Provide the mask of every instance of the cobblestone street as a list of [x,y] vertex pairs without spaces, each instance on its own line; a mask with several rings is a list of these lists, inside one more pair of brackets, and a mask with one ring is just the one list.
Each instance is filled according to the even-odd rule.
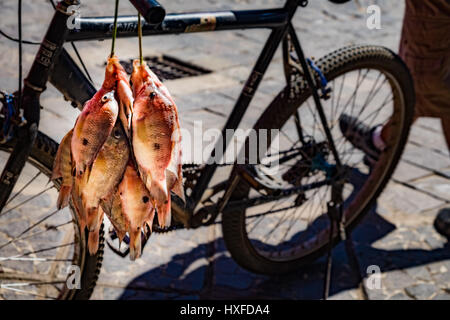
[[[403,156],[391,180],[374,208],[354,231],[352,235],[361,270],[365,275],[368,266],[377,265],[381,271],[381,289],[366,288],[369,299],[450,299],[450,248],[447,240],[435,231],[433,222],[439,210],[450,207],[450,156],[445,143],[439,119],[422,118],[413,125]],[[153,234],[146,246],[142,258],[134,262],[116,255],[106,245],[102,271],[91,299],[320,299],[322,295],[325,266],[324,257],[292,274],[273,277],[257,275],[240,268],[231,258],[225,247],[220,223],[193,230],[179,230],[164,234]],[[269,30],[248,30],[166,36],[145,37],[143,43],[145,56],[165,54],[211,70],[207,75],[165,81],[177,104],[182,127],[192,131],[196,120],[202,120],[204,128],[222,127],[269,34]],[[293,21],[306,55],[318,58],[331,51],[350,44],[370,44],[386,46],[397,53],[404,7],[403,1],[373,0],[361,0],[362,11],[354,2],[339,6],[325,1],[313,1],[305,8],[299,8]],[[41,98],[42,107],[40,129],[58,142],[73,125],[78,112],[50,85]],[[280,48],[263,80],[260,88],[241,123],[241,127],[250,128],[265,108],[285,84]],[[279,0],[160,0],[168,12],[182,12],[231,9],[249,9],[277,7],[284,3]],[[362,292],[358,285],[354,271],[350,268],[344,245],[340,243],[333,251],[331,299],[363,299]],[[52,15],[51,6],[44,0],[33,0],[24,2],[23,38],[39,42]],[[96,86],[100,86],[103,79],[105,59],[109,53],[111,40],[82,42],[77,45]],[[0,60],[3,70],[0,80],[0,89],[17,90],[17,45],[0,36]],[[16,1],[2,1],[0,5],[1,18],[0,27],[7,34],[15,35],[16,15]],[[81,9],[82,16],[113,15],[113,1],[84,0]],[[381,8],[381,30],[369,30],[366,26],[365,5],[376,2]],[[118,39],[116,52],[123,60],[136,58],[138,54],[137,39]],[[29,71],[37,46],[24,46],[24,75]],[[119,14],[136,14],[129,1],[121,0]],[[67,44],[66,49],[73,54],[72,48]]]

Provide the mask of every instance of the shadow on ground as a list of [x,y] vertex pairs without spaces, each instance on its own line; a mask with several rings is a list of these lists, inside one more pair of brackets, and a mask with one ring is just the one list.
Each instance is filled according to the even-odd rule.
[[[119,299],[250,299],[254,298],[267,299],[321,299],[323,292],[323,286],[325,259],[322,258],[292,274],[272,277],[250,273],[238,266],[227,253],[222,237],[212,242],[200,245],[188,252],[174,256],[169,263],[150,270],[133,279],[127,286]],[[372,244],[395,230],[395,226],[384,219],[373,210],[355,230],[352,235],[359,261],[362,270],[366,270],[369,265],[378,265],[383,272],[405,269],[445,260],[450,259],[449,242],[441,248],[432,250],[412,249],[375,249]],[[353,298],[348,293],[348,289],[354,289],[358,287],[356,275],[349,265],[343,242],[333,249],[333,262],[332,281],[330,296],[340,294],[341,298]],[[181,265],[178,261],[185,261]]]

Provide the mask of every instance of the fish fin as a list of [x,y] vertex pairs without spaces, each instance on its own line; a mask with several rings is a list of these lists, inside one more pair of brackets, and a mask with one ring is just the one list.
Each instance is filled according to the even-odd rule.
[[98,228],[93,231],[89,232],[88,241],[88,249],[91,256],[96,254],[98,250],[99,246],[99,228]]
[[54,168],[53,166],[52,174],[49,180],[49,181],[53,181],[61,177],[62,177],[62,175],[60,165],[60,161],[57,156],[54,161]]
[[[147,187],[147,181],[148,179],[146,174],[144,170],[138,165],[138,172],[141,179],[145,186],[146,185]],[[149,190],[148,186],[147,189]]]
[[69,130],[71,131],[68,131],[61,141],[60,145],[59,146],[54,160],[52,174],[50,180],[55,180],[61,177],[62,177],[61,165],[63,160],[62,157],[62,153],[64,148],[68,147],[70,149],[71,145],[71,141],[73,133],[73,129]]
[[[147,180],[147,184],[146,185],[151,197],[158,203],[162,203],[166,202],[169,197],[167,186],[165,179],[160,181],[156,180]],[[148,186],[148,185],[150,181],[150,186]]]
[[167,200],[167,201],[164,202],[160,204],[157,201],[157,208],[158,222],[161,228],[168,227],[170,226],[171,222],[171,200],[169,196]]
[[87,168],[86,164],[84,163],[80,163],[78,161],[75,165],[76,171],[76,177],[78,178],[82,178],[80,177],[84,176],[85,172]]
[[126,234],[127,233],[120,230],[117,228],[115,228],[116,234],[118,238],[119,243],[119,247],[125,237]]
[[84,173],[86,183],[90,182],[89,181],[90,176],[92,169],[91,171],[92,166],[87,167],[87,165],[84,170],[85,170]]
[[57,201],[57,208],[60,209],[61,209],[67,206],[69,202],[69,198],[71,193],[72,187],[73,186],[63,186],[65,185],[61,186],[61,187]]
[[126,234],[126,231],[124,231],[117,227],[115,223],[110,219],[109,220],[114,228],[115,231],[118,238],[120,244],[122,242]]
[[150,232],[152,232],[152,228],[155,215],[155,209],[153,205],[152,208],[151,207],[149,217],[145,222],[145,223],[149,228]]
[[130,260],[133,261],[140,257],[142,248],[141,243],[141,230],[139,229],[136,231],[129,232],[130,238],[129,248],[130,252]]
[[83,233],[86,227],[86,218],[85,216],[84,209],[81,204],[81,202],[79,198],[73,190],[72,195],[72,202],[74,205],[77,216],[79,223],[80,229]]
[[111,195],[107,196],[109,197],[100,200],[100,205],[104,212],[108,215],[111,213],[113,200],[113,196]]
[[93,255],[98,251],[99,245],[99,233],[101,228],[101,224],[103,220],[104,214],[103,210],[99,207],[97,211],[98,213],[96,218],[97,220],[96,227],[91,231],[89,232],[88,241],[88,249],[90,254]]
[[89,231],[94,231],[99,225],[99,220],[100,208],[98,207],[90,207],[85,209],[86,211],[87,217],[86,224],[88,228]]
[[183,184],[182,179],[177,179],[171,191],[173,191],[178,197],[182,199],[185,204],[186,202],[184,188]]

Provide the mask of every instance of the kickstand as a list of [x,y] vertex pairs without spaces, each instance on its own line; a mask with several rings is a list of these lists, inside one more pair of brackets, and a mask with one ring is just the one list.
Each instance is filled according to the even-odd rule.
[[332,261],[333,238],[333,235],[335,227],[335,223],[336,222],[331,219],[330,220],[331,225],[330,227],[330,231],[329,244],[327,254],[327,260],[326,265],[325,278],[323,294],[323,299],[326,300],[328,299],[330,286],[331,277]]
[[344,224],[341,205],[336,205],[333,203],[328,205],[328,215],[330,219],[331,226],[330,227],[330,233],[325,276],[324,287],[324,291],[323,299],[328,300],[331,281],[332,261],[333,237],[336,226],[338,226],[340,239],[345,241],[345,248],[350,266],[356,275],[359,286],[364,300],[368,300],[368,296],[363,283],[363,278],[360,267],[359,261],[356,254],[351,234],[348,234]]

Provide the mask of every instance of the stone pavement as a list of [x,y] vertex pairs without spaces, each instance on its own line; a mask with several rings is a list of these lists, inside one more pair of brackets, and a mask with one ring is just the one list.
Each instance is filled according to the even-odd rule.
[[[365,271],[369,265],[378,265],[381,270],[381,289],[367,290],[370,299],[450,299],[450,250],[447,240],[434,231],[432,224],[438,210],[450,206],[450,157],[443,138],[439,121],[427,118],[419,120],[413,127],[402,159],[390,183],[378,200],[376,207],[352,234],[361,269]],[[236,265],[226,250],[221,234],[220,224],[193,230],[184,230],[152,236],[144,251],[143,257],[135,262],[120,258],[107,248],[100,277],[92,299],[213,299],[228,298],[321,299],[324,273],[324,258],[287,276],[269,277],[249,273]],[[203,119],[205,127],[221,127],[268,34],[266,30],[179,35],[170,37],[147,37],[144,41],[144,55],[167,54],[212,70],[211,74],[166,82],[177,102],[183,127],[192,131],[194,120]],[[324,1],[312,1],[307,8],[299,10],[293,21],[307,55],[317,57],[347,44],[362,43],[382,45],[397,51],[404,3],[397,1],[358,1],[364,7],[371,2],[381,5],[381,30],[367,30],[365,13],[353,3],[337,6]],[[43,95],[41,130],[58,141],[73,124],[77,113],[51,86]],[[333,251],[334,265],[331,292],[331,299],[362,299],[361,293],[345,254],[344,246],[340,244]],[[246,9],[258,7],[265,8],[278,6],[283,2],[276,0],[210,0],[190,1],[172,0],[162,2],[170,12],[215,9]],[[280,52],[278,52],[256,96],[242,122],[242,127],[249,128],[283,83]],[[40,40],[51,15],[49,4],[37,0],[24,3],[24,39]],[[97,85],[102,81],[104,60],[109,52],[110,40],[99,42],[80,43],[78,47]],[[3,63],[0,89],[16,90],[17,64],[16,45],[0,37],[0,59]],[[1,29],[10,34],[14,34],[16,1],[5,1],[0,4]],[[82,15],[112,15],[112,1],[97,2],[83,1]],[[122,59],[137,57],[137,40],[118,40],[118,53]],[[26,46],[23,69],[27,71],[37,47]],[[135,14],[128,1],[121,1],[120,13]]]

